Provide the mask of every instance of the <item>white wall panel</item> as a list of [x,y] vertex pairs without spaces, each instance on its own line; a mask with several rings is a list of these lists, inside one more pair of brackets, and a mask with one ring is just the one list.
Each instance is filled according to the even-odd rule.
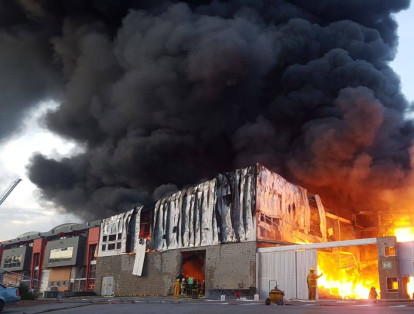
[[414,276],[414,242],[406,242],[404,243],[398,243],[397,246],[397,252],[399,259],[400,272],[401,276]]
[[308,250],[304,251],[295,251],[296,255],[296,283],[297,288],[296,293],[296,298],[301,299],[307,299],[308,297],[307,280],[307,276],[309,272],[310,267],[314,267],[317,268],[317,257],[316,250]]
[[269,295],[269,282],[271,283],[270,288],[271,290],[275,285],[273,280],[276,280],[279,288],[285,292],[285,298],[290,299],[294,298],[303,299],[307,299],[307,288],[306,277],[311,266],[315,267],[317,263],[316,250],[310,250],[308,251],[288,251],[278,252],[258,253],[258,261],[257,265],[258,279],[258,287],[260,298],[266,299]]

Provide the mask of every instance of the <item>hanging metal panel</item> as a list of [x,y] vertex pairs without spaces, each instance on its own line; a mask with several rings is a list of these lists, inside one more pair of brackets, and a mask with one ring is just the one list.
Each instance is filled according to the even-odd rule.
[[137,247],[136,252],[135,259],[132,272],[133,275],[141,276],[145,259],[146,245],[146,239],[139,239],[139,241],[137,241]]
[[135,210],[136,209],[131,210],[102,220],[100,232],[100,244],[98,254],[98,256],[109,256],[122,254],[128,252],[127,241],[131,231],[130,224],[131,218]]
[[254,241],[256,236],[255,227],[255,166],[223,174],[219,174],[216,178],[178,192],[159,200],[155,206],[150,249],[165,250],[186,247],[209,245],[228,242]]

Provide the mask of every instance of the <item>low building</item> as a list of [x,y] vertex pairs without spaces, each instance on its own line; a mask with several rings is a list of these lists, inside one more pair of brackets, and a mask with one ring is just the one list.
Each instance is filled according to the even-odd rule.
[[22,235],[17,238],[2,243],[1,268],[4,272],[2,281],[6,284],[17,285],[23,282],[38,292],[53,296],[60,292],[73,293],[93,291],[99,233],[100,220],[81,224],[66,224],[58,226],[47,232],[32,232]]

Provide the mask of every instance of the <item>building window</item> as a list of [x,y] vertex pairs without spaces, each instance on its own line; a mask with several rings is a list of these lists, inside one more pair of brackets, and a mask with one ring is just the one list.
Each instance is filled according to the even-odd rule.
[[386,246],[385,249],[385,254],[386,258],[388,256],[396,256],[396,251],[395,246]]
[[391,278],[387,278],[387,291],[390,292],[398,292],[399,287],[398,282],[398,278],[396,277],[389,277]]
[[[95,244],[96,245],[91,245],[89,249],[89,260],[92,261],[96,261],[97,259],[98,252],[97,251],[97,245]],[[102,250],[104,250],[104,246],[102,246]]]
[[84,291],[85,287],[86,278],[78,278],[80,279],[75,279],[72,287],[72,291],[77,292],[79,292]]
[[83,291],[85,290],[86,274],[86,267],[84,266],[80,266],[82,267],[76,267],[75,277],[73,283],[72,289],[71,290],[76,292]]
[[69,261],[72,259],[73,253],[73,247],[69,247],[65,248],[61,248],[55,249],[50,250],[49,261],[49,263],[56,263],[65,261]]
[[19,267],[21,266],[22,258],[22,254],[18,255],[12,256],[9,256],[5,257],[4,266],[4,268],[10,268]]
[[[101,251],[107,251],[116,250],[120,250],[122,247],[122,233],[115,233],[117,234],[112,234],[107,236],[103,236],[102,239]],[[107,240],[107,241],[104,240],[108,239]]]

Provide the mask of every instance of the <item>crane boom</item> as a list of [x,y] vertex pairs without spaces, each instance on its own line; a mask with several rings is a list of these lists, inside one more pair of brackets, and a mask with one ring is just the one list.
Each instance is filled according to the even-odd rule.
[[7,188],[4,193],[0,196],[0,205],[4,202],[14,189],[22,180],[23,179],[17,178],[7,187]]

